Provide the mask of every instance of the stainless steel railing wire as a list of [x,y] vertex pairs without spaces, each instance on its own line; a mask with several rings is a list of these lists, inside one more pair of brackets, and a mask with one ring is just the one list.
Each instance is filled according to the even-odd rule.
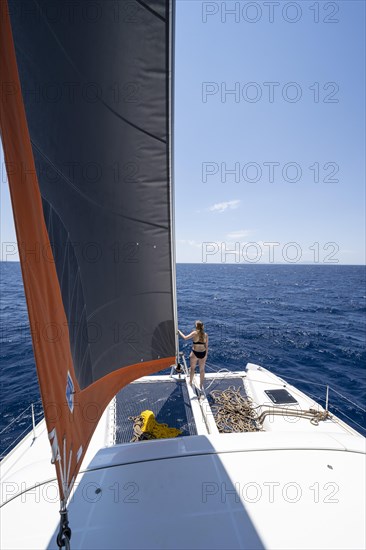
[[[43,411],[41,399],[38,399],[37,401],[29,405],[24,409],[0,431],[0,460],[2,460],[16,445],[27,433],[29,433],[33,426],[32,407],[34,411],[34,418],[37,423],[43,415]],[[24,427],[21,432],[19,432],[19,427],[23,428]],[[6,445],[4,449],[2,447]]]
[[[329,402],[325,402],[326,407],[341,417],[343,416],[349,420],[353,425],[358,427],[364,436],[366,433],[366,426],[361,424],[355,420],[355,418],[348,415],[345,411],[343,407],[333,401],[330,404],[331,397],[333,393],[338,396],[338,398],[343,400],[351,405],[364,414],[366,414],[366,408],[342,394],[339,390],[328,384],[320,383],[306,379],[288,376],[283,379],[277,374],[281,380],[285,382],[290,381],[298,382],[302,385],[313,386],[324,389],[324,395],[315,395],[307,390],[303,390],[306,394],[317,402],[322,402],[326,401],[325,396],[327,392],[329,397]],[[224,368],[214,363],[210,362],[210,366],[206,364],[206,370],[216,373],[223,373],[227,372],[230,376],[238,368],[233,365],[231,369],[226,367]],[[267,370],[271,371],[271,369],[266,365]]]

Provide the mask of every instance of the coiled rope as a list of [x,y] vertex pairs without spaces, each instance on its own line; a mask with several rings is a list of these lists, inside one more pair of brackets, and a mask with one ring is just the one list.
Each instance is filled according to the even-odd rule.
[[321,422],[332,418],[332,415],[327,411],[319,411],[314,409],[304,410],[292,410],[288,408],[270,408],[264,411],[258,416],[255,409],[260,407],[254,407],[250,399],[241,394],[241,388],[236,388],[232,386],[225,390],[213,390],[210,394],[215,403],[211,406],[217,427],[220,433],[254,432],[263,430],[263,422],[266,416],[276,415],[283,416],[294,416],[309,419],[312,424],[317,426]]
[[242,389],[231,386],[225,390],[214,390],[209,393],[215,403],[211,407],[219,433],[248,432],[253,432],[260,431],[261,427],[257,421],[257,416],[251,401],[240,393]]

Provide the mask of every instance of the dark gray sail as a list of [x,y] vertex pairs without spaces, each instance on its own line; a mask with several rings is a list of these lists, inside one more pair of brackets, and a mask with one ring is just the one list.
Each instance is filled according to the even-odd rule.
[[110,372],[124,366],[176,355],[173,323],[170,191],[170,132],[169,1],[124,1],[82,2],[11,0],[9,4],[20,79],[46,224],[67,317],[74,368],[80,388],[84,388]]
[[37,368],[46,421],[57,472],[63,509],[96,425],[106,406],[122,386],[139,377],[169,367],[176,359],[174,254],[172,243],[171,121],[173,0],[114,0],[70,2],[53,0],[1,0],[0,67],[3,87],[0,102],[0,124]]

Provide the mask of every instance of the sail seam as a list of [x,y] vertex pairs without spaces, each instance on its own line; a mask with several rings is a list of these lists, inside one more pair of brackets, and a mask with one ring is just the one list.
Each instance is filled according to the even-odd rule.
[[165,23],[166,21],[166,19],[161,15],[154,10],[144,2],[141,0],[134,0],[145,9],[161,20]]
[[166,140],[157,136],[142,128],[127,119],[123,116],[118,113],[103,100],[101,98],[100,102],[111,112],[120,119],[124,121],[124,122],[137,130],[154,139],[157,140],[162,143],[166,144]]

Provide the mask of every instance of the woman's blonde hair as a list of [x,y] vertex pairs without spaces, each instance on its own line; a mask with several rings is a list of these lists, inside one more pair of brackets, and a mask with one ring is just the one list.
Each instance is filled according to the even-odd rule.
[[198,332],[199,336],[199,340],[204,341],[205,339],[204,325],[202,321],[198,320],[197,320],[195,324],[197,332]]

